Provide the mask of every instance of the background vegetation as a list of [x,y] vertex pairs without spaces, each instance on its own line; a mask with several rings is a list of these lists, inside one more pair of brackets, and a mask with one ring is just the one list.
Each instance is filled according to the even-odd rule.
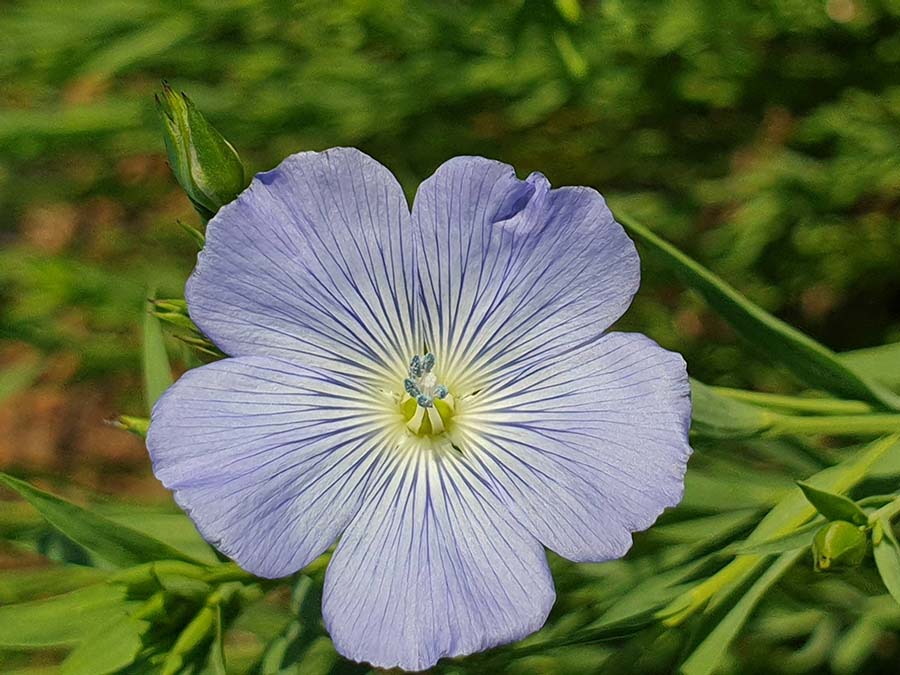
[[[148,292],[179,298],[197,249],[175,221],[200,222],[169,172],[153,98],[163,78],[187,92],[255,173],[299,150],[353,144],[389,166],[409,191],[450,155],[480,154],[545,173],[554,184],[591,184],[606,195],[617,212],[628,213],[717,273],[750,300],[838,352],[900,341],[900,3],[895,0],[604,0],[519,0],[506,2],[182,0],[93,1],[19,0],[0,14],[0,466],[215,563],[152,477],[141,440],[103,422],[120,414],[146,415],[142,381],[142,325]],[[721,623],[726,610],[756,589],[730,648],[691,672],[873,672],[900,659],[900,607],[886,594],[870,557],[853,574],[813,574],[807,548],[799,551],[767,585],[768,566],[721,586],[710,608],[665,627],[647,614],[716,572],[775,503],[800,493],[791,482],[839,465],[845,477],[827,488],[868,497],[896,490],[900,462],[846,469],[890,423],[851,432],[846,429],[723,431],[742,411],[698,429],[686,503],[641,539],[629,561],[596,567],[555,561],[560,600],[547,629],[526,645],[443,665],[453,672],[668,672],[686,662]],[[779,394],[801,393],[812,382],[773,360],[773,344],[740,340],[727,320],[644,245],[644,285],[622,328],[640,330],[686,355],[692,375],[703,382]],[[317,568],[289,587],[262,588],[243,578],[223,622],[229,672],[356,671],[335,656],[316,619]],[[74,537],[61,535],[10,493],[0,512],[0,605],[86,586],[118,566]],[[54,672],[66,650],[10,650],[0,652],[0,671]],[[897,385],[900,358],[883,353],[857,361]],[[166,345],[177,370],[197,363],[197,355],[169,336]],[[175,638],[163,632],[150,651],[146,658],[167,651]],[[834,412],[868,412],[839,402]],[[292,620],[290,593],[304,620]]]

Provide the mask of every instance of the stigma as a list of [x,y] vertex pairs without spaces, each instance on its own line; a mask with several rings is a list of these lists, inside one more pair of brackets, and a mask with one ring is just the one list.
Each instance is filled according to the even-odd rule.
[[454,400],[447,387],[439,382],[434,371],[436,359],[432,353],[428,352],[423,355],[414,355],[409,363],[408,376],[403,383],[404,393],[401,403],[407,428],[413,433],[421,436],[442,434],[446,430],[454,409]]

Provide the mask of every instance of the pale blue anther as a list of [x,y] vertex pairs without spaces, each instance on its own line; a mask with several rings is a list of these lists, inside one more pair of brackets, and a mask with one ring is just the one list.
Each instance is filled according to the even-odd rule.
[[420,355],[416,355],[410,360],[409,370],[409,374],[411,379],[416,380],[420,378],[423,373],[422,362]]
[[418,387],[412,379],[408,378],[404,380],[404,386],[405,390],[410,396],[414,398],[420,396],[420,391]]
[[449,391],[447,387],[442,384],[438,384],[434,389],[434,398],[440,399],[444,399],[448,395]]
[[424,408],[428,408],[433,406],[433,402],[432,398],[421,393],[416,399],[418,405]]
[[431,352],[426,353],[422,362],[422,366],[425,372],[431,372],[435,364],[435,357]]

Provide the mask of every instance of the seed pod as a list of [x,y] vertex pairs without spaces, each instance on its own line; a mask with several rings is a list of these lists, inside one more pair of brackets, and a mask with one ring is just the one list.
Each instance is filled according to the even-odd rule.
[[861,528],[846,521],[832,521],[823,526],[816,534],[813,540],[812,547],[815,569],[821,571],[842,567],[855,567],[861,563],[865,555],[867,547],[867,538],[865,533]]

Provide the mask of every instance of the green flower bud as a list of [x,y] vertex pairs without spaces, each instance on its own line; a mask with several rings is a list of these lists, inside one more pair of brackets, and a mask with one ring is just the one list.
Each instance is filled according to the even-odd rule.
[[164,138],[170,165],[177,181],[185,191],[196,209],[205,220],[211,218],[221,206],[233,200],[247,185],[243,165],[235,149],[221,134],[212,127],[185,94],[176,92],[164,82],[162,96],[156,95],[156,101],[164,127]]
[[823,571],[839,567],[851,567],[858,566],[864,558],[867,548],[867,537],[862,528],[846,521],[832,521],[823,526],[816,534],[813,540],[812,547],[815,569]]

